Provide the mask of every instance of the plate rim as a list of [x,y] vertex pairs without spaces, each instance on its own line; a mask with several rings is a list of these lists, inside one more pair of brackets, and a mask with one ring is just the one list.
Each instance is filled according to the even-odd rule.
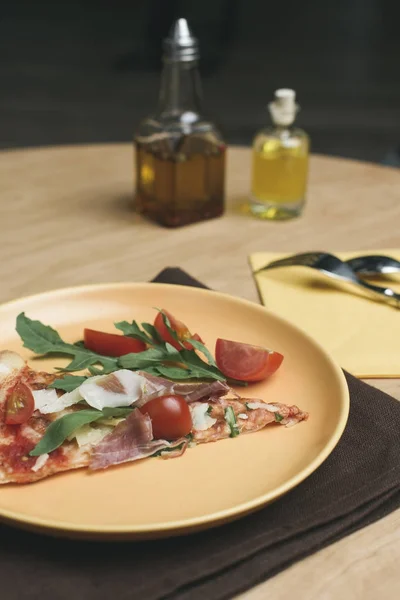
[[347,424],[350,407],[350,393],[344,373],[339,365],[320,343],[294,323],[276,314],[263,305],[228,293],[186,285],[156,282],[140,282],[120,281],[122,282],[94,283],[53,289],[16,298],[0,304],[0,314],[24,302],[71,294],[114,289],[157,287],[168,289],[185,289],[197,294],[217,297],[249,307],[261,313],[268,313],[272,318],[293,330],[317,348],[324,356],[337,378],[340,390],[341,412],[334,431],[329,440],[311,462],[284,483],[267,493],[232,507],[201,516],[147,525],[107,525],[97,526],[71,523],[63,521],[27,516],[20,512],[0,508],[0,520],[14,524],[22,528],[34,530],[44,533],[91,539],[147,539],[186,534],[220,525],[243,517],[258,510],[279,498],[300,484],[319,468],[332,452],[341,438]]

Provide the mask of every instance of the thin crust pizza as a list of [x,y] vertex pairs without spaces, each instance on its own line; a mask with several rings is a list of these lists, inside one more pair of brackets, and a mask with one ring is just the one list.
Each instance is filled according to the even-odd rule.
[[18,354],[6,351],[0,354],[0,483],[31,483],[60,472],[85,467],[95,471],[119,464],[156,456],[166,459],[181,456],[191,445],[214,442],[248,433],[254,433],[267,426],[290,426],[307,419],[308,415],[297,407],[278,403],[266,403],[259,399],[243,398],[224,381],[179,383],[141,371],[117,370],[110,374],[87,377],[81,385],[69,393],[52,387],[58,375],[32,370]]

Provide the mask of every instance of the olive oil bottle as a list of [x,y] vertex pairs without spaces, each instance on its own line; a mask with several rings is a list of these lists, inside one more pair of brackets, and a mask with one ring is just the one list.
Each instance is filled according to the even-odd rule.
[[136,186],[135,201],[137,211],[164,227],[177,227],[221,216],[224,211],[225,161],[226,147],[218,128],[202,114],[201,99],[201,84],[198,69],[199,50],[197,40],[193,36],[185,19],[178,19],[164,41],[163,70],[158,109],[154,114],[141,121],[135,135],[136,163]]
[[305,204],[308,172],[308,163],[310,143],[309,137],[303,130],[292,127],[299,107],[295,103],[295,92],[290,89],[278,89],[275,93],[275,100],[268,105],[274,125],[264,129],[257,133],[253,142],[252,183],[251,195],[249,207],[252,214],[261,219],[274,220],[289,219],[300,215]]

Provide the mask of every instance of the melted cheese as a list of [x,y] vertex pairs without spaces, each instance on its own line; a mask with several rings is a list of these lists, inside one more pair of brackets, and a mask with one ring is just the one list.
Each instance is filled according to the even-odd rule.
[[40,455],[37,459],[35,463],[32,467],[31,470],[35,472],[36,472],[42,468],[47,461],[49,457],[49,454],[47,453]]
[[193,428],[198,431],[203,431],[208,429],[214,425],[217,421],[217,419],[213,418],[208,414],[208,410],[210,405],[207,403],[200,403],[202,404],[190,405],[189,406],[192,418]]
[[74,404],[82,400],[79,390],[79,388],[71,392],[58,396],[57,391],[51,388],[46,389],[32,391],[35,403],[35,409],[40,411],[43,414],[57,413]]
[[[131,405],[137,401],[142,395],[145,382],[144,377],[132,371],[122,369],[114,372],[110,375],[94,376],[87,379],[83,384],[73,391],[63,394],[59,396],[56,390],[51,388],[33,391],[33,395],[35,403],[35,409],[39,410],[42,414],[57,413],[79,402],[85,400],[87,404],[93,408],[100,410],[106,407],[126,407]],[[119,389],[117,391],[110,386],[107,389],[107,378],[112,376]]]
[[26,362],[16,353],[8,350],[0,351],[0,379],[10,374],[14,370],[18,370],[23,368]]
[[[106,407],[126,407],[131,405],[141,397],[143,388],[145,381],[143,377],[134,372],[125,369],[121,369],[109,375],[92,377],[86,380],[79,388],[80,393],[84,400],[92,407],[96,409],[101,410]],[[111,385],[107,389],[107,377],[112,377],[118,381],[120,388],[116,392]]]
[[277,412],[280,408],[275,406],[275,405],[262,402],[247,402],[246,404],[248,408],[252,410],[261,409],[269,410],[271,412]]
[[95,428],[88,425],[84,425],[72,434],[69,439],[75,438],[77,442],[79,447],[90,445],[90,446],[94,446],[98,444],[105,436],[113,430],[113,427],[109,426],[100,426]]

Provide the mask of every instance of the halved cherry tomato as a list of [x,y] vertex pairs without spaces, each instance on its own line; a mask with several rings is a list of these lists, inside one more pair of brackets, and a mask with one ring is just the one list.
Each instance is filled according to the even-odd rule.
[[125,355],[131,353],[143,352],[146,348],[145,342],[129,337],[121,335],[102,332],[86,328],[84,330],[84,343],[85,347],[101,355],[116,357]]
[[183,397],[179,395],[164,395],[149,401],[140,408],[141,412],[149,415],[151,419],[154,438],[159,439],[175,440],[188,434],[192,428],[192,420],[190,411],[187,403]]
[[218,367],[224,375],[230,378],[248,382],[260,381],[273,374],[280,366],[284,358],[282,354],[261,347],[243,343],[218,338],[216,344],[216,362]]
[[[185,340],[192,339],[202,342],[202,340],[198,334],[192,334],[185,324],[177,319],[169,312],[163,309],[163,311],[158,313],[154,322],[154,326],[163,341],[168,343],[178,350],[182,349],[180,341],[187,350],[192,350],[194,346]],[[162,312],[168,317],[171,327],[177,335],[179,342],[174,339],[164,322]]]
[[35,407],[33,395],[29,387],[20,381],[9,391],[6,401],[6,405],[5,424],[18,425],[28,421],[34,411]]

